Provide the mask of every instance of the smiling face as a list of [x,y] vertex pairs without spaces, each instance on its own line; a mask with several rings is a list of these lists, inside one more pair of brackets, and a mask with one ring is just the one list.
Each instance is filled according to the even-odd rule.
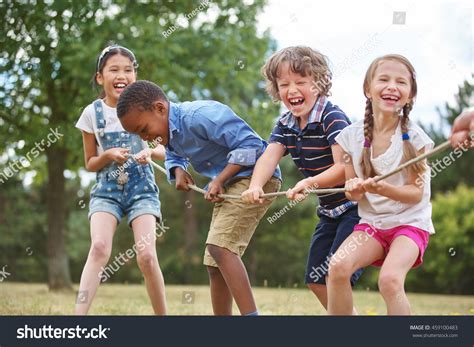
[[145,110],[139,107],[134,107],[129,110],[127,114],[120,118],[121,123],[124,129],[128,132],[139,135],[143,140],[158,143],[165,145],[168,143],[169,136],[168,115],[169,106],[167,102],[161,101],[155,101],[151,110]]
[[312,110],[317,99],[318,95],[313,87],[314,81],[313,77],[310,75],[302,76],[301,74],[292,72],[288,62],[284,62],[281,66],[278,73],[277,82],[279,97],[287,108],[290,110],[295,117],[307,118]]
[[132,62],[129,57],[119,54],[115,54],[108,57],[101,71],[96,74],[96,82],[103,87],[105,94],[105,100],[106,104],[112,107],[116,107],[119,96],[126,86],[136,81],[136,73]]
[[412,92],[411,74],[406,65],[396,60],[382,60],[376,68],[369,86],[366,88],[365,95],[372,100],[373,110],[375,114],[380,113],[393,115],[399,109],[411,101],[413,97]]

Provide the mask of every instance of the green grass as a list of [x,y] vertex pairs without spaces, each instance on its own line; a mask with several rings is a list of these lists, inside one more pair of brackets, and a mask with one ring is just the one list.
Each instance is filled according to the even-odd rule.
[[[76,294],[72,292],[49,292],[46,284],[33,284],[17,283],[4,281],[0,286],[0,315],[73,315]],[[96,315],[149,315],[153,314],[144,285],[112,284],[105,284],[100,287],[89,314]],[[325,311],[308,289],[268,288],[254,288],[254,292],[260,314],[267,315],[324,315]],[[420,315],[474,315],[474,296],[464,296],[421,294],[408,293],[408,297],[411,303],[413,314]],[[208,286],[167,285],[166,290],[169,315],[211,315],[212,311]],[[379,293],[366,291],[354,291],[354,301],[358,312],[363,315],[384,315],[386,311],[384,303]],[[234,315],[239,313],[234,304]]]

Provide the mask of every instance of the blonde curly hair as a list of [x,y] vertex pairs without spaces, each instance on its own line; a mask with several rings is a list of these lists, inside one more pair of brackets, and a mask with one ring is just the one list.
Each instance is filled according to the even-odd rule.
[[305,76],[311,75],[315,81],[311,90],[319,95],[330,96],[329,91],[332,85],[332,74],[328,65],[329,61],[327,57],[318,51],[306,46],[291,46],[283,49],[273,54],[268,60],[262,68],[261,71],[266,80],[266,89],[269,95],[276,101],[281,101],[277,83],[277,79],[280,73],[280,69],[283,63],[288,62],[292,72]]

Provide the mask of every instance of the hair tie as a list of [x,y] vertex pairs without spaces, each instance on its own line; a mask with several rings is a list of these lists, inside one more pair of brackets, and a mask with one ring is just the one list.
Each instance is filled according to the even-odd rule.
[[409,140],[410,138],[408,134],[409,133],[403,133],[402,135],[402,139],[405,140]]
[[370,140],[367,138],[365,138],[364,143],[364,148],[370,148],[371,144]]

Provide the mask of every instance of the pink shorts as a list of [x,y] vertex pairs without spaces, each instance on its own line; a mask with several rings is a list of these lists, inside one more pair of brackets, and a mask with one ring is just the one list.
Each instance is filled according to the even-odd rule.
[[403,225],[388,229],[378,229],[368,224],[364,223],[365,224],[358,224],[354,227],[354,231],[364,231],[379,242],[382,246],[384,250],[384,254],[383,259],[376,260],[372,265],[381,267],[393,241],[397,237],[403,235],[409,238],[415,242],[419,249],[419,254],[417,259],[412,267],[416,267],[422,264],[423,260],[423,256],[428,244],[429,236],[428,232],[410,225]]

